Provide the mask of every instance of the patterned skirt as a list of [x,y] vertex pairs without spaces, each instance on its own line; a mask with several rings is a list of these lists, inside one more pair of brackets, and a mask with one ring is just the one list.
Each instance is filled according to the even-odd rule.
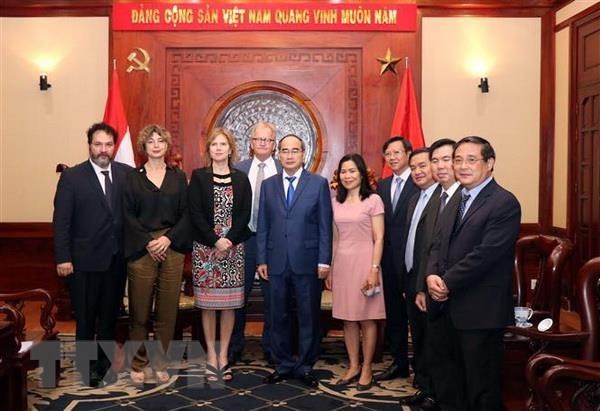
[[193,242],[193,269],[194,301],[195,306],[204,309],[217,310],[236,309],[244,306],[244,243],[232,247],[224,257],[218,256],[216,248]]

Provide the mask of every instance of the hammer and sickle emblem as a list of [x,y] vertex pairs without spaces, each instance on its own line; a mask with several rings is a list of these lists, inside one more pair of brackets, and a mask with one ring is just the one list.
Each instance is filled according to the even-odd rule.
[[[149,65],[150,61],[150,57],[148,53],[145,49],[141,48],[137,48],[132,52],[131,52],[127,58],[127,60],[135,64],[128,67],[126,71],[129,73],[133,71],[138,71],[143,70],[149,73],[150,72]],[[135,50],[139,51],[143,57],[143,61],[138,60],[138,54]]]

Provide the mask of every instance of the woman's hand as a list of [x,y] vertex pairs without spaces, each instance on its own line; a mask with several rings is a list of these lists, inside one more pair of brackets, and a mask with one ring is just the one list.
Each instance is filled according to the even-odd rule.
[[331,273],[325,278],[325,286],[327,290],[332,290],[332,283],[333,277]]
[[162,236],[157,239],[152,240],[147,244],[146,248],[149,254],[153,260],[157,262],[161,262],[165,260],[167,251],[171,244],[171,240],[166,236]]
[[229,239],[225,238],[219,238],[214,245],[220,253],[228,250],[233,246],[233,244]]
[[364,289],[370,289],[372,288],[380,285],[379,276],[379,268],[377,267],[371,267],[366,279],[363,284],[361,288]]

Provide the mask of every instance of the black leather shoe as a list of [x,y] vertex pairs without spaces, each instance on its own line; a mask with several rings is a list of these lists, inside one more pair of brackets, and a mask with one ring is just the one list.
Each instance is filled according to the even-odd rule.
[[310,371],[306,373],[299,376],[298,379],[305,385],[312,388],[316,388],[318,386],[318,382],[317,378],[313,375],[314,374]]
[[274,372],[266,376],[263,381],[267,384],[273,384],[284,380],[289,378],[290,376],[287,374],[280,374],[279,372],[275,371]]
[[408,396],[400,398],[399,403],[401,405],[413,406],[417,405],[421,405],[425,399],[426,398],[428,398],[426,394],[421,391],[417,391],[415,394]]
[[388,368],[381,373],[374,376],[376,381],[382,381],[391,380],[399,377],[404,378],[408,378],[409,374],[408,366],[404,367],[401,367],[395,363],[392,363]]
[[441,410],[441,408],[437,402],[432,398],[428,396],[426,396],[421,403],[420,406],[419,410],[426,411],[437,411]]
[[97,370],[93,369],[89,371],[89,378],[88,385],[93,388],[95,388],[99,387],[102,381],[102,377],[98,372]]
[[346,379],[341,378],[337,380],[334,384],[334,385],[339,387],[346,386],[358,380],[360,376],[361,372],[360,368],[357,373],[351,377]]

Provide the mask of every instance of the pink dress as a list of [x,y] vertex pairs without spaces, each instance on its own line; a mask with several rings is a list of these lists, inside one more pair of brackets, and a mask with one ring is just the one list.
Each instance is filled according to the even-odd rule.
[[358,203],[338,203],[335,197],[332,201],[334,221],[337,228],[338,237],[335,246],[332,273],[333,277],[332,288],[332,314],[334,318],[351,321],[385,319],[385,310],[383,292],[383,286],[380,285],[382,292],[369,298],[362,294],[361,287],[370,271],[372,263],[373,245],[373,239],[371,217],[384,213],[384,206],[380,197],[376,194],[371,194],[368,198]]

